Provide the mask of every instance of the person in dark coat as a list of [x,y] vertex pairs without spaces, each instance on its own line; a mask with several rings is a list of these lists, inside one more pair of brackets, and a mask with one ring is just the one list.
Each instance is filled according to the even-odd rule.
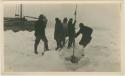
[[65,46],[65,39],[68,35],[68,22],[67,24],[68,19],[66,18],[64,18],[63,21],[62,26],[63,24],[64,31],[64,35],[63,46]]
[[57,46],[55,50],[58,50],[60,48],[61,49],[63,47],[62,42],[64,39],[64,31],[63,26],[60,19],[59,18],[55,18],[56,24],[55,22],[55,26],[54,39],[56,40]]
[[82,23],[79,24],[80,30],[76,33],[76,37],[80,34],[82,34],[82,37],[79,43],[81,45],[85,48],[90,42],[92,38],[91,35],[93,31],[93,29],[87,26],[86,26]]
[[69,36],[68,48],[72,47],[72,44],[75,45],[75,29],[76,19],[73,23],[72,21],[73,21],[72,17],[68,22],[68,38]]
[[42,40],[44,43],[44,51],[45,51],[49,50],[48,45],[48,41],[45,34],[45,29],[47,24],[47,20],[45,16],[44,15],[40,15],[38,21],[36,21],[35,26],[35,37],[36,37],[34,46],[34,50],[35,54],[38,54],[37,49],[38,46],[41,39],[42,39]]

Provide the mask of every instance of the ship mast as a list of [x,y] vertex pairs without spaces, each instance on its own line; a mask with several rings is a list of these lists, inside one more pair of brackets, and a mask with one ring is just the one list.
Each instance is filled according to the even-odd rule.
[[23,18],[22,13],[22,4],[20,4],[20,19],[22,19]]

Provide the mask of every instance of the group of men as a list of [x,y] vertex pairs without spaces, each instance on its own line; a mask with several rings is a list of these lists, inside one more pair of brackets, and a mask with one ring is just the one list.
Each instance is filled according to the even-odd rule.
[[65,41],[66,37],[69,37],[68,47],[69,49],[72,45],[73,43],[74,45],[75,40],[75,36],[74,38],[75,34],[75,27],[76,19],[73,23],[73,19],[69,19],[69,22],[67,18],[64,18],[62,23],[61,20],[59,18],[55,18],[55,23],[56,21],[55,26],[54,39],[55,39],[57,43],[57,48],[56,49],[57,51],[60,47],[60,49],[64,47],[65,45]]
[[[78,32],[75,32],[75,30],[76,20],[72,21],[74,20],[71,18],[69,20],[66,18],[63,19],[63,22],[60,22],[62,21],[58,18],[55,18],[55,24],[54,39],[56,40],[57,46],[55,49],[55,50],[62,49],[65,45],[67,41],[66,42],[66,37],[68,37],[68,47],[67,47],[68,49],[72,47],[74,47],[75,43],[75,38],[79,36],[80,32],[82,35],[82,37],[79,43],[81,45],[85,48],[89,42],[90,42],[92,38],[91,35],[93,31],[93,29],[84,25],[85,24],[81,23],[79,25],[80,28]],[[37,49],[38,46],[41,39],[42,39],[42,40],[44,43],[44,51],[48,51],[49,50],[47,37],[46,37],[45,33],[45,29],[47,24],[47,19],[44,15],[40,15],[38,21],[36,21],[35,26],[35,37],[36,37],[34,46],[34,50],[35,54],[38,54]]]

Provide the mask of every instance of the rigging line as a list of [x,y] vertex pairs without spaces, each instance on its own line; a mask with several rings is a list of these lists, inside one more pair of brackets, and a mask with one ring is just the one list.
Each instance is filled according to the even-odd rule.
[[17,14],[17,6],[16,4],[15,11],[15,17]]
[[19,12],[18,3],[16,6],[15,12],[15,16],[19,16]]
[[18,3],[18,9],[17,12],[19,16],[19,10],[20,12],[19,5]]

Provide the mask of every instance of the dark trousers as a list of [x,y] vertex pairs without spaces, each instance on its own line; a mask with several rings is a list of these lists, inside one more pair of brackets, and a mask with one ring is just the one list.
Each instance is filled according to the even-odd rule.
[[34,50],[36,54],[37,52],[37,48],[41,39],[42,39],[42,40],[44,43],[44,51],[45,51],[49,49],[48,46],[48,41],[45,35],[41,36],[36,36],[34,47],[36,49]]
[[63,40],[63,48],[65,45],[65,37]]
[[91,36],[89,37],[82,37],[79,43],[79,44],[84,46],[85,47],[89,44],[92,38]]
[[62,48],[62,40],[58,39],[56,39],[57,46],[57,50],[59,48]]
[[72,44],[74,48],[75,44],[75,37],[73,36],[69,36],[68,48],[72,47]]

